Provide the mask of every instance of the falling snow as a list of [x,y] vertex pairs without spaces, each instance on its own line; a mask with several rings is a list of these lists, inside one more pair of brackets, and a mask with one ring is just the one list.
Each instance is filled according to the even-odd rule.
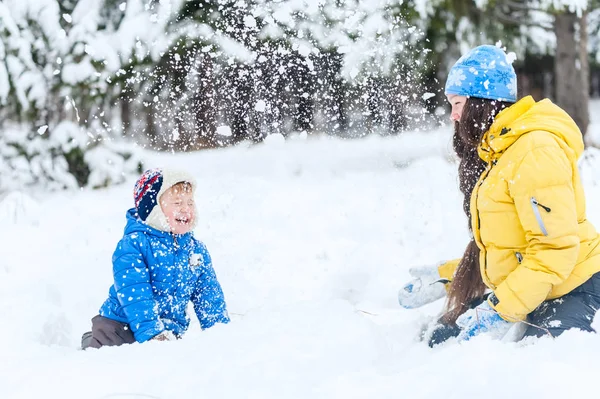
[[[548,374],[549,353],[565,381],[593,381],[596,364],[589,354],[600,349],[597,337],[577,331],[531,345],[481,340],[430,350],[417,339],[420,329],[439,314],[442,302],[411,313],[398,308],[395,296],[410,267],[459,256],[468,236],[461,207],[443,84],[464,84],[460,71],[447,76],[450,65],[476,43],[493,43],[507,50],[506,63],[521,67],[526,57],[552,57],[556,43],[551,11],[567,10],[581,16],[591,3],[587,0],[539,0],[527,14],[529,24],[499,33],[496,19],[489,31],[469,17],[503,11],[488,0],[477,0],[465,16],[441,0],[392,1],[326,0],[233,1],[141,0],[0,0],[0,226],[0,312],[8,328],[0,329],[0,356],[8,367],[1,370],[0,398],[74,398],[195,397],[326,398],[477,396],[504,398],[507,391],[481,388],[501,369],[513,389],[526,397],[585,397],[590,391],[584,384],[539,384]],[[203,333],[196,324],[183,340],[84,352],[75,349],[113,278],[109,264],[126,205],[131,203],[131,187],[142,168],[174,164],[198,177],[198,235],[210,246],[234,322]],[[590,205],[600,203],[598,151],[588,149],[580,167]],[[600,62],[600,9],[588,10],[590,56]],[[594,112],[585,141],[600,146],[600,112]],[[471,370],[470,383],[457,384],[457,371]],[[589,218],[600,226],[599,207],[589,206]],[[130,273],[146,272],[137,258]],[[164,246],[144,248],[159,254],[169,250]],[[503,82],[515,96],[517,81]],[[145,373],[151,363],[162,378]],[[120,295],[122,301],[135,301],[134,296]],[[495,361],[482,362],[482,352]],[[596,100],[591,111],[600,111]],[[162,358],[172,367],[161,367]]]

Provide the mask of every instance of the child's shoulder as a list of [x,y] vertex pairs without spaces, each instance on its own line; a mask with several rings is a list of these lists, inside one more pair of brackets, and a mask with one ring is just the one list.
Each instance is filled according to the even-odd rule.
[[132,232],[128,232],[124,233],[118,244],[120,246],[131,246],[140,248],[145,246],[151,239],[149,235],[143,232],[139,231]]
[[193,246],[195,251],[200,251],[209,253],[208,252],[208,250],[206,246],[203,241],[202,241],[197,238],[192,234],[191,237],[191,242]]
[[147,237],[144,233],[138,232],[132,232],[124,234],[117,244],[115,250],[113,254],[113,262],[122,257],[122,256],[131,255],[140,256],[145,259],[147,253],[151,246],[148,242]]

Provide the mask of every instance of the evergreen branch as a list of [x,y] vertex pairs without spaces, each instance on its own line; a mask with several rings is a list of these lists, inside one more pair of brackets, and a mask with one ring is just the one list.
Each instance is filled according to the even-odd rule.
[[538,7],[533,7],[535,6],[528,5],[525,3],[520,3],[513,0],[501,0],[499,5],[504,5],[512,9],[520,10],[525,11],[535,11],[549,13],[549,10]]
[[541,23],[537,23],[529,21],[525,21],[521,19],[508,15],[496,9],[494,15],[500,22],[510,24],[523,26],[530,27],[535,27],[543,29],[550,32],[554,32],[554,26]]

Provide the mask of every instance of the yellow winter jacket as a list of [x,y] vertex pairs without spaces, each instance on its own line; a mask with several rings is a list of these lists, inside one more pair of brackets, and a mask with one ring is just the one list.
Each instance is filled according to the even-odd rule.
[[[561,297],[582,284],[600,269],[600,237],[586,217],[585,197],[576,162],[585,150],[581,132],[567,113],[547,99],[536,103],[532,97],[526,97],[498,114],[478,149],[480,157],[489,164],[472,193],[470,206],[474,239],[481,251],[480,264],[483,281],[492,290],[499,301],[494,308],[504,319],[511,321],[522,320],[545,300]],[[441,277],[451,280],[459,261],[453,261],[439,267]]]

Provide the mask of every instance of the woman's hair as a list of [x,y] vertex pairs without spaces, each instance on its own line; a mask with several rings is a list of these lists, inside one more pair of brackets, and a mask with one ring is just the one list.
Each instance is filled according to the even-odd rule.
[[[479,157],[478,148],[484,134],[491,126],[496,115],[503,109],[511,105],[510,103],[477,98],[468,97],[464,105],[460,121],[455,123],[453,142],[454,150],[460,160],[458,169],[459,187],[463,195],[463,209],[469,221],[469,227],[471,231],[471,216],[470,203],[471,195],[481,175],[486,167],[485,162]],[[469,243],[461,260],[458,265],[448,292],[447,309],[442,319],[446,324],[455,324],[457,318],[467,310],[475,300],[482,298],[486,289],[481,276],[479,261],[480,251],[473,238]]]

